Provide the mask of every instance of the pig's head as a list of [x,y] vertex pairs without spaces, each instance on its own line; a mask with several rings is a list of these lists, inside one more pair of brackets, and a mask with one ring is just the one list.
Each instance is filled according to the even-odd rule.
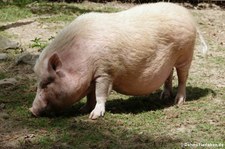
[[33,102],[32,106],[29,110],[31,111],[34,116],[40,116],[44,111],[49,110],[60,110],[68,106],[73,104],[75,101],[80,99],[81,97],[82,91],[81,87],[79,83],[80,80],[73,76],[70,71],[67,71],[63,66],[63,64],[58,55],[58,54],[54,53],[50,58],[45,61],[41,62],[37,65],[37,63],[35,67],[37,67],[35,71],[38,77],[38,84],[36,96]]

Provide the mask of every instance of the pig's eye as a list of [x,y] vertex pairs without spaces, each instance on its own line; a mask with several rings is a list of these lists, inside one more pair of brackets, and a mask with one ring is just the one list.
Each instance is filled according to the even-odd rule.
[[39,83],[40,88],[43,88],[41,89],[45,88],[54,81],[54,78],[52,77],[48,77],[48,78],[40,82],[40,85]]

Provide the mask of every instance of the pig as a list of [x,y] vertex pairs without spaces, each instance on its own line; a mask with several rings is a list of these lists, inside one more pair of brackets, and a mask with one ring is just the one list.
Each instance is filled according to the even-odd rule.
[[190,13],[183,7],[170,3],[162,3],[147,4],[139,5],[124,11],[113,13],[97,13],[93,12],[81,15],[59,33],[55,38],[41,53],[34,67],[34,71],[38,79],[37,93],[30,110],[34,116],[40,116],[43,111],[50,110],[60,111],[72,105],[87,95],[87,104],[80,110],[86,112],[91,112],[89,118],[94,119],[104,115],[106,100],[112,90],[127,95],[140,96],[150,94],[164,85],[160,98],[165,99],[172,97],[172,91],[173,69],[176,69],[178,80],[178,90],[175,99],[175,103],[179,105],[184,104],[186,97],[186,82],[193,55],[197,31],[196,25]]

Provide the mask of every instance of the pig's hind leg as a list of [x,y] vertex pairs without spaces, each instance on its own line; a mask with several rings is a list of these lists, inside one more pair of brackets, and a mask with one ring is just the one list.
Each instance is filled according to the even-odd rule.
[[96,103],[94,110],[91,112],[89,118],[92,119],[96,119],[101,116],[104,116],[105,110],[105,106],[106,100],[108,96],[111,91],[112,87],[112,82],[110,78],[106,76],[102,76],[104,77],[100,77],[96,79],[95,84]]
[[188,66],[180,68],[176,68],[178,77],[178,89],[177,94],[175,98],[175,104],[180,105],[184,103],[186,99],[186,84],[188,76],[189,69],[190,65],[188,65]]
[[168,100],[166,99],[171,99],[173,97],[172,88],[173,73],[173,69],[172,69],[170,74],[166,81],[165,81],[162,93],[161,92],[160,99],[166,100],[164,99]]

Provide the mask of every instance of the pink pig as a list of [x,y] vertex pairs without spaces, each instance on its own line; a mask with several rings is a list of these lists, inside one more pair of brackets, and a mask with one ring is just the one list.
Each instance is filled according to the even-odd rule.
[[87,102],[82,111],[91,111],[89,118],[94,119],[104,115],[105,111],[105,103],[112,89],[120,93],[128,95],[146,95],[158,89],[164,84],[164,89],[160,98],[169,98],[172,94],[172,83],[173,69],[175,66],[178,77],[178,90],[175,99],[175,104],[181,104],[185,102],[186,94],[186,82],[193,55],[197,29],[190,13],[184,7],[169,3],[155,3],[142,5],[117,13],[90,13],[82,15],[76,19],[59,33],[51,44],[44,49],[36,63],[34,70],[38,78],[38,87],[36,96],[30,109],[33,115],[38,116],[47,109],[61,110],[66,107],[70,106],[87,95]]

